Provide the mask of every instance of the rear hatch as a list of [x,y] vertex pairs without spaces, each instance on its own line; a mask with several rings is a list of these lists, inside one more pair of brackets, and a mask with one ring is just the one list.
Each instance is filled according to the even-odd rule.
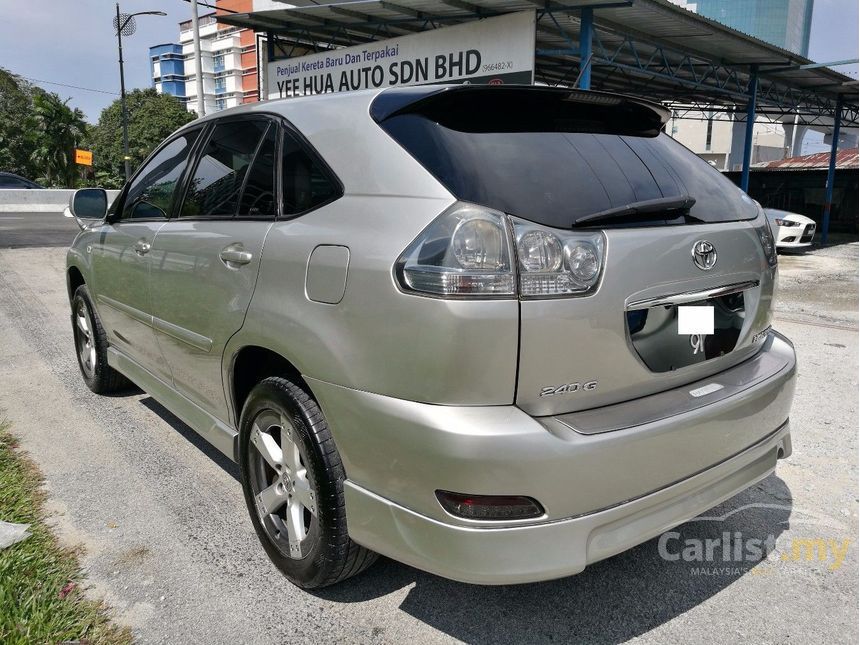
[[[555,415],[617,403],[697,381],[739,363],[756,352],[768,327],[776,272],[774,255],[763,250],[764,221],[756,204],[715,169],[660,131],[668,114],[659,106],[622,96],[544,88],[457,88],[433,91],[419,88],[380,95],[371,110],[375,119],[460,200],[480,204],[556,231],[591,231],[603,236],[603,260],[599,284],[586,295],[520,299],[520,344],[516,404],[533,416]],[[679,334],[679,306],[713,306],[714,334]]]

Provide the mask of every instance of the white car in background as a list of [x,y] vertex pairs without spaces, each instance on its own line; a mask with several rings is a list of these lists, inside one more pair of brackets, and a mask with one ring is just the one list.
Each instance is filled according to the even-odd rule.
[[814,220],[806,216],[781,210],[764,208],[764,212],[771,226],[777,249],[798,249],[811,247],[816,228],[816,224]]

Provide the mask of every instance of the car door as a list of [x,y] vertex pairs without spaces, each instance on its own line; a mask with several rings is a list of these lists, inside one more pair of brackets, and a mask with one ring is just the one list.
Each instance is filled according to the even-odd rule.
[[107,333],[110,345],[162,379],[170,381],[170,374],[161,356],[152,328],[153,317],[149,275],[151,246],[157,232],[167,221],[178,193],[177,189],[187,165],[190,153],[201,130],[196,128],[177,135],[166,142],[150,157],[136,174],[99,231],[98,241],[92,248],[93,294],[100,317]]
[[256,282],[264,241],[277,213],[276,170],[279,124],[269,117],[220,118],[210,128],[189,178],[178,216],[159,229],[152,247],[152,287],[156,335],[172,374],[176,390],[214,416],[223,420],[228,418],[221,374],[222,354],[227,341],[241,327]]

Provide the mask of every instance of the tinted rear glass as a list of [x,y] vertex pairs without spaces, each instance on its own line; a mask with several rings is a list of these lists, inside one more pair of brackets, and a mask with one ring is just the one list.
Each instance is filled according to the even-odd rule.
[[[419,107],[386,118],[379,124],[460,200],[481,204],[533,221],[559,228],[570,228],[576,218],[641,201],[688,195],[697,200],[689,212],[692,218],[711,223],[755,218],[757,212],[751,201],[743,198],[738,188],[711,166],[666,135],[638,136],[597,118],[592,105],[586,108],[588,119],[576,119],[577,106],[572,106],[567,114],[546,111],[524,117],[501,100],[495,103],[489,116],[485,111],[490,106],[475,104],[472,110],[464,99],[459,105],[446,105],[447,112]],[[643,224],[675,223],[677,214],[661,219],[659,212],[642,219]]]

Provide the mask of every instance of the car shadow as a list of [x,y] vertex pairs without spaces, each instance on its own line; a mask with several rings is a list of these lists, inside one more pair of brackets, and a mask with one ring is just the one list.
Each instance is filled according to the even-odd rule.
[[[769,564],[761,559],[724,561],[718,548],[713,561],[685,561],[682,556],[670,561],[661,556],[658,537],[612,558],[591,565],[578,575],[548,582],[518,585],[486,586],[458,583],[383,557],[363,574],[335,586],[308,592],[334,603],[355,603],[371,601],[410,588],[399,607],[406,614],[458,640],[478,645],[514,642],[544,643],[583,642],[602,644],[621,643],[649,631],[703,603],[744,576],[766,574]],[[678,556],[689,542],[698,543],[740,533],[743,539],[775,540],[788,528],[792,510],[792,495],[785,482],[773,473],[763,481],[673,530],[679,534],[666,548],[670,557]],[[140,401],[239,483],[239,467],[151,397],[144,397]]]
[[99,396],[109,398],[125,398],[136,395],[145,394],[143,390],[133,383],[129,382],[126,386],[120,388],[120,389],[108,392],[100,393]]
[[[347,603],[367,601],[412,586],[399,609],[445,634],[465,642],[484,645],[505,642],[552,643],[564,642],[619,643],[645,633],[699,605],[746,575],[760,575],[769,565],[761,560],[724,562],[720,556],[711,562],[668,561],[659,555],[659,539],[653,539],[620,555],[591,565],[578,575],[544,583],[490,587],[458,583],[385,559],[355,579],[320,591],[315,594],[330,601]],[[671,556],[679,555],[689,540],[719,539],[724,532],[740,532],[744,538],[775,539],[787,528],[792,506],[790,492],[783,481],[772,474],[762,482],[704,514],[710,518],[729,514],[724,520],[694,520],[675,529],[681,536],[666,547]]]
[[149,395],[140,400],[140,403],[153,412],[221,468],[238,482],[240,482],[239,469],[237,464],[227,457],[198,434],[194,430],[157,401]]
[[806,247],[794,249],[790,248],[777,248],[777,256],[802,256],[815,251],[823,247],[819,246],[809,246],[811,247]]

